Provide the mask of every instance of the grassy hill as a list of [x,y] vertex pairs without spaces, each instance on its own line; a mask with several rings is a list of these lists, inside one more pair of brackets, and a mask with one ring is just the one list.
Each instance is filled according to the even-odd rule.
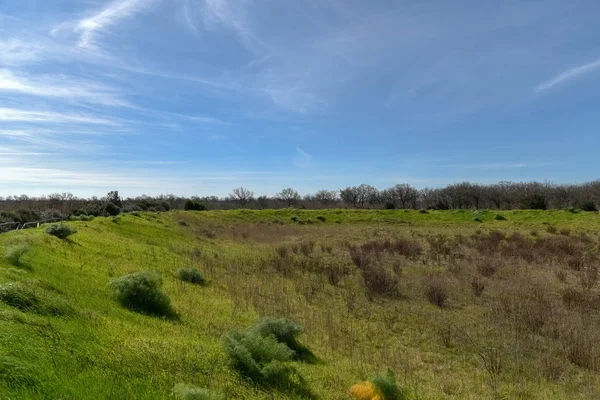
[[[0,251],[10,256],[0,260],[0,397],[10,399],[173,399],[175,385],[184,384],[219,392],[227,398],[268,399],[302,398],[349,399],[349,387],[383,371],[392,370],[409,399],[474,399],[497,398],[548,399],[587,399],[600,397],[600,335],[595,328],[600,321],[598,281],[599,214],[562,211],[510,211],[501,213],[462,211],[283,210],[145,213],[67,223],[79,231],[65,240],[47,234],[43,228],[0,234]],[[312,362],[290,361],[296,387],[254,383],[237,372],[222,344],[222,336],[233,330],[242,332],[264,316],[284,317],[305,327],[299,339],[318,359]],[[175,316],[167,318],[131,311],[119,303],[108,285],[113,279],[139,271],[155,271],[162,279],[162,291],[168,295]],[[198,269],[207,281],[201,286],[180,280],[177,271],[184,267]]]

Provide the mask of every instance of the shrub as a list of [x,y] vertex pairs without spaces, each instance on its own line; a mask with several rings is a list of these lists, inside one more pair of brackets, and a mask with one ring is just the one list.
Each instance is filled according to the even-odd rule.
[[116,216],[120,214],[121,212],[121,208],[114,204],[110,202],[108,204],[107,202],[104,208],[105,213],[109,216]]
[[378,265],[376,265],[363,269],[363,277],[365,285],[371,294],[376,295],[393,298],[398,296],[399,277]]
[[384,205],[384,209],[388,210],[392,210],[396,208],[394,203],[392,202],[386,202]]
[[377,375],[369,380],[353,386],[350,389],[350,396],[357,400],[403,400],[407,399],[407,394],[399,388],[396,382],[395,375],[390,371]]
[[582,211],[589,212],[594,212],[598,211],[598,209],[596,205],[593,201],[586,201],[582,203],[580,207]]
[[293,222],[299,222],[299,217],[295,215],[290,218]]
[[234,368],[243,376],[257,383],[274,385],[290,381],[291,374],[295,371],[290,367],[284,363],[291,360],[294,354],[293,350],[283,343],[278,342],[274,336],[268,336],[264,337],[257,333],[243,332],[237,332],[233,331],[226,334],[222,337],[222,343],[225,351],[229,357]]
[[499,270],[501,262],[497,259],[491,258],[485,258],[478,261],[476,265],[476,268],[479,274],[485,277],[491,277]]
[[72,228],[67,225],[62,224],[58,225],[54,224],[54,225],[49,226],[46,230],[47,233],[58,238],[63,240],[76,233],[77,231],[76,229]]
[[115,279],[110,282],[109,286],[113,291],[117,300],[119,301],[121,305],[133,311],[153,315],[170,317],[174,316],[174,312],[171,307],[169,297],[160,290],[162,284],[162,280],[158,274],[147,271],[142,271],[120,277]]
[[374,377],[370,380],[373,384],[383,395],[383,400],[403,400],[407,398],[407,395],[398,387],[395,376],[392,371],[387,371],[387,372],[379,374]]
[[546,229],[547,232],[551,234],[555,234],[559,231],[558,230],[556,227],[552,226],[548,226]]
[[207,210],[207,206],[200,201],[195,199],[187,199],[184,205],[184,210],[189,211],[203,211]]
[[310,350],[300,343],[297,338],[303,331],[303,327],[301,325],[289,320],[283,318],[279,319],[271,317],[264,317],[255,324],[255,325],[248,329],[248,333],[260,335],[264,337],[274,337],[279,343],[283,343],[294,352],[292,359],[306,361],[314,361],[314,356]]
[[507,220],[507,218],[500,214],[496,214],[494,217],[495,220],[503,220],[501,221]]
[[321,222],[326,222],[326,218],[324,216],[320,215],[315,218]]
[[202,273],[197,270],[193,268],[182,268],[178,270],[178,278],[183,281],[191,283],[200,285],[204,283],[205,279]]
[[19,245],[15,245],[8,247],[5,254],[5,258],[11,265],[16,266],[21,266],[21,258],[30,250],[29,245],[25,244],[21,244]]
[[420,209],[419,212],[421,214],[428,214],[429,212],[425,209]]
[[473,221],[481,223],[482,222],[483,222],[480,218],[476,217],[472,219],[474,220]]
[[477,297],[481,296],[485,288],[485,285],[482,279],[478,278],[473,278],[471,282],[471,285],[472,293]]
[[349,274],[349,269],[344,264],[340,263],[331,263],[325,267],[325,271],[327,276],[328,282],[332,285],[337,285],[343,278]]
[[425,289],[425,294],[429,302],[443,309],[446,306],[448,297],[448,291],[445,282],[444,283],[440,277],[434,277],[426,282]]
[[174,390],[174,394],[176,399],[181,400],[224,400],[224,396],[218,393],[213,392],[203,388],[198,388],[193,386],[179,383],[175,385]]

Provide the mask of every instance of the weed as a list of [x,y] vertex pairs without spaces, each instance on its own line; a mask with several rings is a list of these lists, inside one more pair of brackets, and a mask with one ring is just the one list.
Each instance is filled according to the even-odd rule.
[[28,244],[20,244],[18,245],[14,245],[7,248],[5,255],[5,259],[12,265],[17,267],[22,266],[21,259],[25,254],[29,252],[30,248]]
[[197,270],[193,268],[180,268],[177,273],[179,279],[187,282],[200,285],[204,283],[205,279],[202,273]]
[[472,293],[477,297],[481,296],[485,288],[485,284],[483,280],[477,277],[476,277],[471,280],[471,285]]
[[78,231],[77,230],[68,226],[69,225],[60,224],[62,225],[53,225],[49,226],[46,230],[47,233],[60,239],[65,239],[74,234]]
[[446,283],[439,277],[435,276],[429,279],[425,284],[425,293],[426,297],[430,303],[442,308],[446,307],[448,298],[448,291]]
[[158,274],[147,271],[143,271],[120,277],[111,281],[109,285],[110,289],[114,292],[116,298],[122,306],[136,312],[159,316],[174,317],[174,312],[171,307],[169,297],[164,293],[160,289],[162,285],[162,279]]
[[194,386],[184,384],[176,384],[173,391],[176,399],[179,400],[223,400],[226,398],[224,396],[218,393],[213,392],[207,389],[194,387]]

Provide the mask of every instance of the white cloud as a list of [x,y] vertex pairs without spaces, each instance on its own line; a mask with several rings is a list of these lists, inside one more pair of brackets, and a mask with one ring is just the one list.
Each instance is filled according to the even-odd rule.
[[448,168],[478,169],[506,169],[529,168],[536,168],[548,166],[553,165],[548,163],[486,163],[482,164],[459,164],[441,165],[441,167]]
[[41,75],[33,77],[23,74],[16,74],[12,71],[7,69],[0,69],[0,91],[18,93],[37,96],[59,98],[69,100],[76,99],[91,103],[113,106],[132,106],[127,102],[120,98],[116,89],[92,82],[73,79],[63,75],[54,76],[50,75]]
[[37,46],[15,38],[12,38],[5,41],[0,41],[0,65],[4,65],[13,66],[30,63],[38,60],[41,56],[41,49]]
[[551,89],[557,85],[569,80],[571,80],[579,76],[590,73],[599,69],[600,69],[600,59],[595,61],[575,67],[565,71],[551,79],[547,81],[540,84],[534,88],[534,93],[539,93]]
[[296,148],[296,153],[293,160],[295,166],[299,168],[307,168],[311,165],[312,161],[312,156],[306,152],[298,146]]
[[83,19],[77,22],[75,26],[74,31],[81,34],[79,46],[84,47],[95,47],[96,38],[110,27],[123,19],[131,17],[153,4],[155,0],[115,0],[100,12],[88,18]]
[[0,121],[18,122],[39,123],[77,124],[107,125],[114,126],[120,125],[115,121],[108,119],[85,114],[67,113],[61,113],[50,111],[33,111],[10,108],[0,108]]

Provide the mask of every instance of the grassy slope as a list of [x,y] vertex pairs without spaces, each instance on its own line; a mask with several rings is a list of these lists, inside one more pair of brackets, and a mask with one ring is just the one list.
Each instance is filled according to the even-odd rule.
[[[226,212],[143,214],[141,218],[131,215],[73,223],[80,231],[68,241],[57,240],[40,229],[14,232],[0,236],[0,250],[13,244],[30,243],[31,251],[23,257],[23,267],[14,267],[0,259],[0,283],[23,281],[35,287],[41,297],[67,300],[76,310],[74,315],[57,317],[24,312],[0,304],[0,398],[120,399],[168,399],[175,384],[181,382],[218,389],[231,398],[294,398],[293,394],[256,389],[231,372],[218,340],[227,329],[246,327],[260,315],[290,316],[306,325],[305,342],[321,360],[317,365],[297,365],[318,398],[344,399],[350,385],[390,365],[404,365],[399,378],[418,398],[433,399],[454,395],[458,398],[486,398],[491,394],[485,373],[472,353],[442,346],[430,324],[452,316],[462,327],[477,322],[481,309],[471,305],[443,312],[423,301],[367,301],[358,294],[358,279],[350,280],[339,288],[327,284],[326,279],[310,275],[294,279],[277,276],[261,269],[260,259],[273,239],[268,235],[260,241],[247,240],[254,232],[244,234],[250,222],[281,220],[281,239],[291,242],[314,234],[320,244],[377,235],[378,229],[471,230],[493,227],[543,229],[545,221],[559,228],[600,230],[599,215],[586,213],[517,211],[503,212],[509,221],[493,221],[494,212],[477,214],[485,223],[474,223],[472,212],[360,211],[321,210],[239,211]],[[159,271],[164,277],[164,287],[182,320],[176,323],[125,311],[109,297],[106,287],[111,278],[143,269]],[[527,393],[527,398],[564,398],[593,384],[586,372],[572,379],[571,386],[520,378],[516,370],[507,374],[504,391],[514,399],[517,393]],[[204,270],[211,284],[201,288],[174,279],[176,269],[188,265]],[[293,214],[304,220],[324,216],[328,222],[288,228]],[[351,315],[347,311],[351,301],[356,311]],[[514,379],[519,385],[507,384]]]

